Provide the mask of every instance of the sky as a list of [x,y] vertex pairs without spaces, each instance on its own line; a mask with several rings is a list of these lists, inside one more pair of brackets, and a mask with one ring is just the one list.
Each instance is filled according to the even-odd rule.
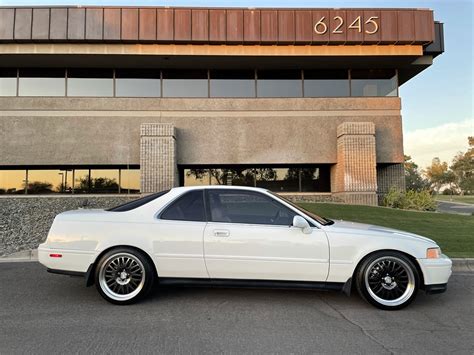
[[348,7],[429,8],[434,10],[435,20],[444,22],[445,52],[434,60],[433,65],[400,87],[400,94],[402,101],[402,108],[405,154],[411,155],[414,161],[422,167],[427,167],[436,156],[449,163],[457,152],[467,150],[467,136],[474,136],[473,91],[474,73],[473,69],[474,55],[473,49],[474,33],[473,15],[474,7],[474,0],[377,0],[344,0],[321,1],[317,0],[294,0],[290,2],[283,0],[208,0],[204,1],[192,0],[168,0],[164,1],[140,0],[0,0],[0,6],[69,5],[92,5],[157,6],[234,7],[292,7],[296,8],[315,7],[324,7],[337,8]]

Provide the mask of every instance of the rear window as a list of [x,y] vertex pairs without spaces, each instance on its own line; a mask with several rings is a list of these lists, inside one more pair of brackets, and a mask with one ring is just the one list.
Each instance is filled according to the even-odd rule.
[[123,212],[132,210],[148,203],[164,195],[170,191],[171,190],[168,190],[164,191],[152,194],[146,196],[126,203],[106,210],[106,211],[115,212]]

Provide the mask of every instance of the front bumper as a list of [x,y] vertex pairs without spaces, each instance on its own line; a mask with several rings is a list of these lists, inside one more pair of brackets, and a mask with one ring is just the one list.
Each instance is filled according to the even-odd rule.
[[446,291],[448,281],[452,273],[452,262],[447,256],[443,254],[440,258],[436,259],[417,259],[423,274],[424,282],[424,288],[427,293],[440,293]]

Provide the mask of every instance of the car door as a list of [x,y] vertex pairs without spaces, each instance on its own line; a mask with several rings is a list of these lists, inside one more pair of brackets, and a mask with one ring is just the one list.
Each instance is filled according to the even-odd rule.
[[327,238],[324,232],[316,227],[312,228],[312,234],[304,234],[301,229],[292,226],[293,217],[298,213],[266,194],[249,190],[217,189],[206,189],[206,196],[207,211],[209,220],[204,231],[204,248],[205,260],[208,272],[211,278],[261,279],[272,280],[325,281],[328,275],[329,261],[329,250]]
[[157,217],[153,232],[154,238],[153,246],[154,254],[154,259],[156,263],[159,277],[168,277],[209,278],[205,264],[203,252],[203,235],[206,223],[204,204],[204,191],[201,189],[187,192],[178,197],[165,208]]

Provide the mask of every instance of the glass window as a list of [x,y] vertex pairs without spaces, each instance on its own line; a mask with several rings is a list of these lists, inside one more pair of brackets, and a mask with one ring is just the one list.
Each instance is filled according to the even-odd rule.
[[270,168],[265,168],[261,169],[257,169],[256,176],[256,186],[268,189],[272,191],[281,192],[295,192],[299,191],[299,185],[297,172],[294,171],[299,169],[277,168],[274,169]]
[[68,69],[67,73],[68,77],[67,82],[67,95],[70,96],[97,97],[109,97],[113,96],[113,69]]
[[65,96],[65,90],[66,82],[64,69],[53,69],[40,68],[36,69],[19,69],[19,96]]
[[254,70],[210,70],[210,97],[256,97],[255,79],[255,75]]
[[204,203],[202,190],[196,190],[187,193],[174,202],[162,213],[160,218],[166,220],[196,221],[205,221]]
[[0,194],[13,194],[24,193],[24,187],[26,175],[26,170],[0,170]]
[[196,186],[211,185],[211,180],[209,172],[209,169],[201,169],[197,168],[195,169],[184,169],[184,186]]
[[119,173],[118,169],[103,169],[105,170],[92,169],[90,177],[90,193],[119,193]]
[[260,193],[248,191],[228,190],[209,190],[209,199],[211,218],[212,222],[242,223],[249,224],[286,225],[290,226],[296,213],[287,208],[273,199]]
[[395,70],[351,70],[351,95],[356,97],[371,96],[398,96],[398,82]]
[[71,186],[72,180],[72,171],[58,170],[60,169],[55,170],[28,170],[28,194],[33,194],[62,193],[69,192],[73,186]]
[[330,170],[329,166],[320,166],[322,167],[302,168],[301,171],[301,192],[313,192],[315,191],[320,192],[330,192]]
[[89,173],[90,171],[86,169],[75,169],[74,172],[74,192],[77,193],[89,193],[92,187],[92,183],[89,178],[90,177]]
[[163,97],[208,97],[208,81],[207,70],[163,70]]
[[121,173],[120,179],[121,193],[139,193],[140,191],[140,170],[138,169],[123,169],[119,172]]
[[257,73],[258,80],[257,81],[257,97],[302,97],[302,87],[301,70],[273,70],[269,71],[263,70],[259,70]]
[[304,97],[345,97],[350,95],[348,70],[304,70]]
[[15,69],[11,69],[8,68],[4,69],[0,69],[0,96],[16,96],[17,74],[17,70]]
[[161,93],[160,80],[160,71],[155,69],[117,69],[115,73],[115,97],[160,97]]

